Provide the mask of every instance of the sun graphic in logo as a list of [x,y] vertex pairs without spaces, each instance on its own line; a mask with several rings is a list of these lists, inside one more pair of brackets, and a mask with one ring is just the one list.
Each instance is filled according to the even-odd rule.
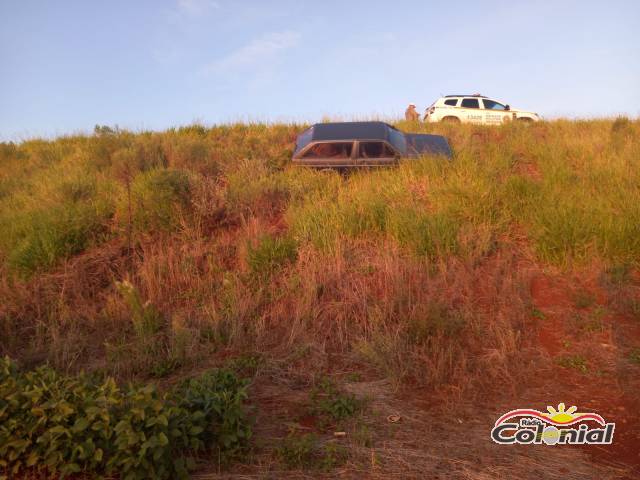
[[521,409],[513,410],[502,416],[496,421],[496,425],[518,417],[527,417],[540,419],[549,424],[560,426],[566,426],[587,420],[591,420],[605,426],[605,421],[599,414],[591,413],[577,413],[577,406],[572,406],[567,409],[564,403],[559,403],[557,409],[551,405],[547,407],[548,413],[539,411],[534,409]]
[[548,413],[542,413],[542,417],[543,416],[551,420],[557,424],[569,424],[573,422],[575,418],[581,415],[580,413],[574,413],[578,410],[576,406],[572,406],[568,409],[565,410],[565,403],[560,403],[557,410],[552,406],[547,406]]

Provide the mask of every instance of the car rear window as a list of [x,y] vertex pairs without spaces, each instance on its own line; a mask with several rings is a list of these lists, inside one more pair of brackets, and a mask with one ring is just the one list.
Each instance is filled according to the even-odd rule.
[[479,103],[478,99],[472,98],[464,98],[462,101],[461,106],[464,108],[473,108],[478,109],[479,107]]
[[353,146],[353,142],[322,142],[313,145],[311,148],[304,153],[303,158],[347,158],[351,157],[352,150]]
[[359,147],[359,157],[364,158],[389,158],[394,157],[395,153],[385,142],[360,142]]
[[444,104],[450,106],[456,106],[458,101],[458,99],[448,99],[446,100],[445,100]]
[[391,144],[402,154],[405,152],[407,147],[406,143],[406,139],[404,134],[398,130],[394,128],[389,128],[389,139]]

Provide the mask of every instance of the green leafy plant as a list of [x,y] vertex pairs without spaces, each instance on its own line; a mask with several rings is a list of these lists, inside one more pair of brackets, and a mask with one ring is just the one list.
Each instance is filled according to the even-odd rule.
[[29,468],[64,478],[71,474],[111,475],[115,473],[128,480],[152,478],[165,479],[188,478],[188,472],[195,464],[193,454],[217,447],[221,458],[232,458],[244,449],[251,435],[251,429],[243,407],[246,397],[246,382],[238,379],[231,371],[214,370],[186,382],[167,395],[162,395],[151,385],[120,390],[111,377],[102,380],[84,375],[73,377],[63,376],[46,366],[30,372],[22,372],[9,358],[0,359],[0,474],[16,475]]
[[252,435],[252,429],[245,413],[244,403],[248,398],[247,392],[248,380],[239,378],[233,371],[224,369],[220,369],[207,372],[198,377],[184,381],[174,392],[173,396],[175,403],[181,408],[192,413],[192,422],[197,429],[201,428],[203,433],[201,439],[206,444],[217,447],[221,459],[225,462],[243,453]]
[[363,408],[365,402],[352,394],[341,391],[330,378],[324,376],[312,390],[311,397],[310,413],[318,416],[325,425],[338,423],[353,416]]

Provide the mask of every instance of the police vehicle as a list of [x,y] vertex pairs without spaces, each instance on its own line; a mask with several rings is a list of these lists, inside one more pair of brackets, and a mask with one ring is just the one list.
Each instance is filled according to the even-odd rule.
[[448,95],[439,99],[426,109],[424,117],[424,122],[432,122],[473,123],[493,125],[501,124],[513,121],[532,122],[542,120],[538,113],[512,108],[506,104],[478,94],[471,95]]

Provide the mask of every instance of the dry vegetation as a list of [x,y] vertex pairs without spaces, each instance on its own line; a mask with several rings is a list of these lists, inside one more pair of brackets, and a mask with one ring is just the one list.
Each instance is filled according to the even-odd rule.
[[[134,133],[98,126],[94,135],[0,144],[0,351],[28,367],[48,363],[63,372],[87,371],[168,385],[213,366],[231,365],[251,375],[250,397],[256,416],[253,452],[227,474],[285,477],[341,474],[346,477],[513,478],[631,478],[638,464],[640,389],[640,122],[620,119],[489,127],[398,124],[404,130],[442,133],[449,138],[456,155],[451,162],[435,157],[405,162],[399,168],[342,175],[287,167],[299,125],[232,125],[207,128],[196,125],[158,133]],[[561,401],[592,409],[619,422],[619,443],[592,458],[588,449],[512,449],[491,445],[488,432],[497,415],[516,407],[543,408]],[[404,417],[397,425],[384,420],[390,412]],[[346,431],[346,437],[330,437],[337,427]],[[314,404],[323,395],[337,400],[327,403]]]

